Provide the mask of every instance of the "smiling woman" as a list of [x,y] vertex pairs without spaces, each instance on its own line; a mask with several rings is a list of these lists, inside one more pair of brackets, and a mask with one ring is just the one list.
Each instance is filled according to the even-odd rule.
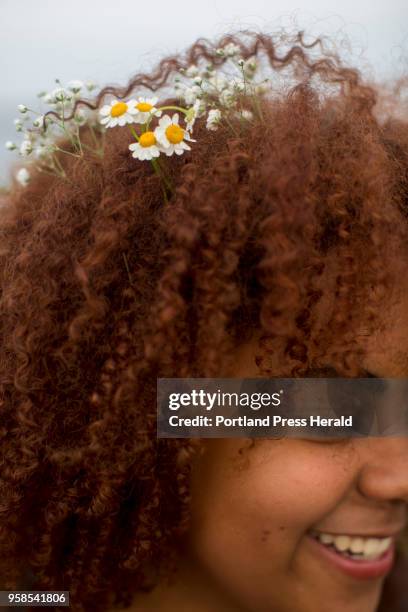
[[[299,377],[330,371],[339,376],[407,377],[408,369],[408,123],[395,117],[377,119],[377,92],[319,43],[306,44],[301,35],[277,42],[268,35],[244,33],[211,43],[200,40],[183,55],[164,59],[151,75],[138,74],[123,91],[105,88],[94,101],[79,101],[74,110],[98,111],[104,134],[89,123],[77,128],[71,139],[50,148],[56,175],[45,174],[43,162],[35,163],[27,186],[14,186],[0,214],[0,432],[2,459],[0,466],[0,589],[70,590],[70,607],[76,612],[110,612],[124,606],[143,612],[368,612],[401,610],[405,593],[397,577],[405,562],[401,547],[408,502],[408,438],[338,440],[156,439],[156,383],[158,377]],[[235,73],[222,74],[228,60],[234,64]],[[175,94],[165,99],[176,74]],[[255,81],[258,66],[267,80]],[[48,119],[58,121],[58,106]]]

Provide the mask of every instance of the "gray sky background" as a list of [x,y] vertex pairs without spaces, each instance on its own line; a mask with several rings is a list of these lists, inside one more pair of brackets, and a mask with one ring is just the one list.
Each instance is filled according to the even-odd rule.
[[213,38],[232,30],[251,27],[271,32],[284,26],[292,30],[300,28],[312,35],[320,34],[334,36],[342,47],[345,58],[352,61],[377,78],[395,77],[408,72],[408,0],[344,0],[340,3],[333,0],[206,0],[202,2],[191,0],[140,2],[133,0],[71,0],[64,2],[45,0],[0,0],[0,70],[2,87],[0,93],[0,184],[5,183],[10,164],[16,156],[5,151],[3,142],[15,139],[13,119],[18,116],[16,105],[20,103],[35,104],[38,91],[53,88],[55,78],[67,81],[75,78],[96,80],[100,85],[108,83],[124,84],[133,73],[153,65],[164,55],[183,50],[199,37]]

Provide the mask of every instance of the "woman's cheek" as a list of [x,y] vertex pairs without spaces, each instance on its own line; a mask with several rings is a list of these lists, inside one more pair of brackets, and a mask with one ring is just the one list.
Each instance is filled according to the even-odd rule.
[[310,528],[334,510],[346,496],[353,479],[353,470],[347,454],[327,444],[316,444],[299,440],[265,441],[244,453],[240,460],[230,461],[221,468],[207,472],[207,479],[201,480],[201,487],[195,508],[195,529],[217,545],[222,541],[235,549],[255,547],[272,542],[275,550],[280,547],[280,559],[292,556],[300,540]]

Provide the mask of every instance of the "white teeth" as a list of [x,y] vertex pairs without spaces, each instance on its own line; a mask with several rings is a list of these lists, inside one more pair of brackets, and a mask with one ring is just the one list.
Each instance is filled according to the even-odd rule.
[[352,553],[363,553],[364,549],[364,539],[360,537],[355,537],[357,538],[352,538],[350,549]]
[[335,535],[313,532],[315,538],[328,547],[333,547],[339,552],[347,556],[363,560],[372,560],[381,557],[390,547],[393,541],[392,537],[382,538],[372,538],[356,537],[345,535]]
[[334,540],[334,536],[327,534],[321,533],[323,534],[320,534],[319,538],[323,544],[332,544]]
[[334,544],[335,548],[336,548],[342,552],[348,550],[351,542],[351,538],[345,535],[343,536],[337,536],[334,540]]

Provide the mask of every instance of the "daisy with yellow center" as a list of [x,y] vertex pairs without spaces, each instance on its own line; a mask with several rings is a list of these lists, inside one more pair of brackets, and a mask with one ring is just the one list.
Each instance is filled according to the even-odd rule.
[[151,160],[160,156],[161,148],[159,143],[158,143],[154,131],[146,131],[139,136],[138,142],[133,143],[129,145],[129,148],[132,152],[132,156],[137,159],[142,160]]
[[106,127],[124,126],[129,123],[133,123],[134,121],[133,115],[130,112],[130,108],[128,103],[120,101],[114,99],[108,104],[103,106],[99,111],[101,116],[100,122]]
[[129,112],[133,115],[133,120],[135,123],[144,124],[148,122],[151,116],[161,117],[162,112],[156,108],[156,104],[158,100],[158,97],[150,98],[140,97],[136,100],[130,100],[128,103],[129,108]]
[[186,150],[191,150],[191,147],[184,141],[196,142],[191,137],[188,131],[179,126],[179,116],[177,112],[171,117],[166,115],[160,119],[158,127],[154,131],[157,140],[163,148],[163,152],[168,156],[175,154],[180,155]]

